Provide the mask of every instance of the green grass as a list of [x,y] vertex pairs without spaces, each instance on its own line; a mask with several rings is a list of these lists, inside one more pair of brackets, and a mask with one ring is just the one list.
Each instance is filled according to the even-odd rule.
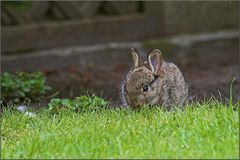
[[186,109],[167,112],[159,108],[153,108],[151,109],[146,107],[139,110],[129,109],[103,109],[96,112],[92,111],[80,112],[78,113],[62,109],[58,115],[52,115],[48,112],[44,111],[38,113],[37,117],[28,117],[21,113],[10,111],[5,111],[2,116],[1,121],[1,153],[2,158],[239,158],[239,106],[235,112],[230,108],[225,107],[224,105],[214,101],[203,104],[193,104],[193,106],[187,106]]

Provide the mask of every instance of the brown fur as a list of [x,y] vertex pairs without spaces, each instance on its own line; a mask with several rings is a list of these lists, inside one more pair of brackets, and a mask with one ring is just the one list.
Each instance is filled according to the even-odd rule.
[[[122,98],[125,106],[141,106],[145,104],[154,105],[160,105],[168,109],[174,106],[181,106],[187,100],[188,96],[188,87],[182,74],[177,66],[172,63],[168,63],[163,60],[160,50],[155,49],[150,53],[148,57],[148,61],[143,61],[137,52],[133,49],[131,49],[134,61],[134,66],[127,76],[127,77],[123,84],[122,89]],[[146,84],[148,87],[148,91],[143,91],[143,88]],[[154,65],[151,60],[155,60],[156,64]]]

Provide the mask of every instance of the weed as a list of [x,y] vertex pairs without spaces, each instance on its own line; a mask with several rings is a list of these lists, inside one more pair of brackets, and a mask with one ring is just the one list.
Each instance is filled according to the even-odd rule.
[[77,97],[72,100],[71,100],[67,98],[62,99],[58,98],[51,99],[50,103],[48,104],[48,108],[50,112],[54,113],[58,113],[60,109],[66,109],[76,111],[97,111],[101,109],[106,108],[108,104],[108,102],[101,98],[94,95],[89,96],[83,95],[85,96],[81,96]]
[[1,99],[3,103],[17,103],[22,102],[27,99],[32,100],[39,100],[43,97],[46,92],[47,91],[51,89],[50,87],[45,84],[46,80],[45,78],[40,72],[32,73],[19,72],[14,75],[6,72],[0,76],[1,86]]

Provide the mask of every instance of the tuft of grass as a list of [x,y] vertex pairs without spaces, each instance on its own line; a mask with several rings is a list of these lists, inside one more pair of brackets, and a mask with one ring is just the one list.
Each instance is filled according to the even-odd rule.
[[38,113],[37,117],[30,117],[14,111],[4,111],[1,119],[2,123],[1,132],[1,148],[2,158],[12,158],[16,159],[23,158],[117,158],[239,158],[239,106],[235,111],[230,107],[216,101],[211,101],[201,104],[197,103],[189,104],[182,110],[178,109],[174,111],[164,111],[160,108],[156,107],[151,108],[145,107],[138,110],[128,109],[104,109],[97,112],[85,111],[87,112],[73,112],[67,109],[61,109],[57,115],[49,114],[46,110]]

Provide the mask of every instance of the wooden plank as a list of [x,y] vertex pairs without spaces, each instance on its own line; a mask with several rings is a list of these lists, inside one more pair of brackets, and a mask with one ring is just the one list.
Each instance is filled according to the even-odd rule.
[[153,32],[159,30],[158,25],[155,25],[155,23],[148,23],[148,18],[144,16],[139,16],[135,15],[131,16],[114,17],[95,20],[75,21],[68,21],[47,23],[7,27],[3,26],[2,29],[2,53],[20,52],[32,50],[47,49],[47,48],[60,47],[74,45],[82,45],[98,43],[103,43],[113,41],[124,41],[141,40],[145,39],[149,37],[157,37],[163,33],[161,32]]
[[43,21],[45,17],[44,16],[49,8],[49,2],[45,1],[33,1],[30,9],[28,9],[29,14],[31,15],[35,22]]
[[152,31],[157,34],[164,33],[165,33],[164,15],[164,2],[156,1],[146,1],[144,2],[145,8],[145,13],[148,18],[148,22],[151,23],[155,24],[155,30]]
[[2,6],[3,11],[2,9],[3,16],[1,17],[5,18],[4,20],[6,20],[6,15],[7,15],[12,19],[18,24],[23,24],[30,23],[39,22],[39,21],[44,19],[44,15],[47,11],[48,7],[48,4],[50,3],[46,2],[35,1],[31,3],[31,7],[23,10],[18,9],[11,6],[7,6],[6,4]]
[[133,1],[111,1],[110,3],[112,4],[119,14],[129,14],[136,13],[137,11],[138,4],[137,3],[139,2]]
[[1,10],[2,8],[1,13],[1,21],[3,25],[9,25],[14,23],[11,17],[7,11],[2,7]]
[[34,21],[29,13],[29,12],[21,10],[16,10],[15,8],[6,6],[2,6],[6,8],[5,9],[9,14],[12,18],[13,16],[14,21],[19,24],[29,23],[34,22]]
[[147,1],[143,4],[145,4],[145,8],[146,14],[153,16],[162,16],[162,15],[164,12],[164,4],[163,2],[155,1]]
[[81,17],[81,14],[79,10],[79,2],[75,1],[66,1],[68,2],[61,1],[57,1],[59,2],[55,2],[55,6],[56,4],[62,12],[63,12],[66,17],[70,19],[73,18],[77,18]]
[[60,8],[55,4],[58,2],[50,2],[50,6],[52,14],[52,17],[53,15],[54,19],[61,20],[66,19],[66,18],[63,12],[61,12]]
[[86,1],[82,2],[78,2],[81,3],[80,8],[81,17],[86,18],[94,16],[96,14],[97,10],[101,4],[103,2],[98,1],[92,2],[94,1]]
[[[69,2],[57,1],[59,2],[54,2],[53,8],[56,13],[56,7],[58,10],[57,12],[61,12],[61,14],[65,16],[65,17],[69,19],[80,18],[85,18],[90,17],[96,14],[97,10],[101,3],[100,1],[94,1],[96,2],[90,1],[73,1]],[[59,13],[56,14],[59,15]]]

